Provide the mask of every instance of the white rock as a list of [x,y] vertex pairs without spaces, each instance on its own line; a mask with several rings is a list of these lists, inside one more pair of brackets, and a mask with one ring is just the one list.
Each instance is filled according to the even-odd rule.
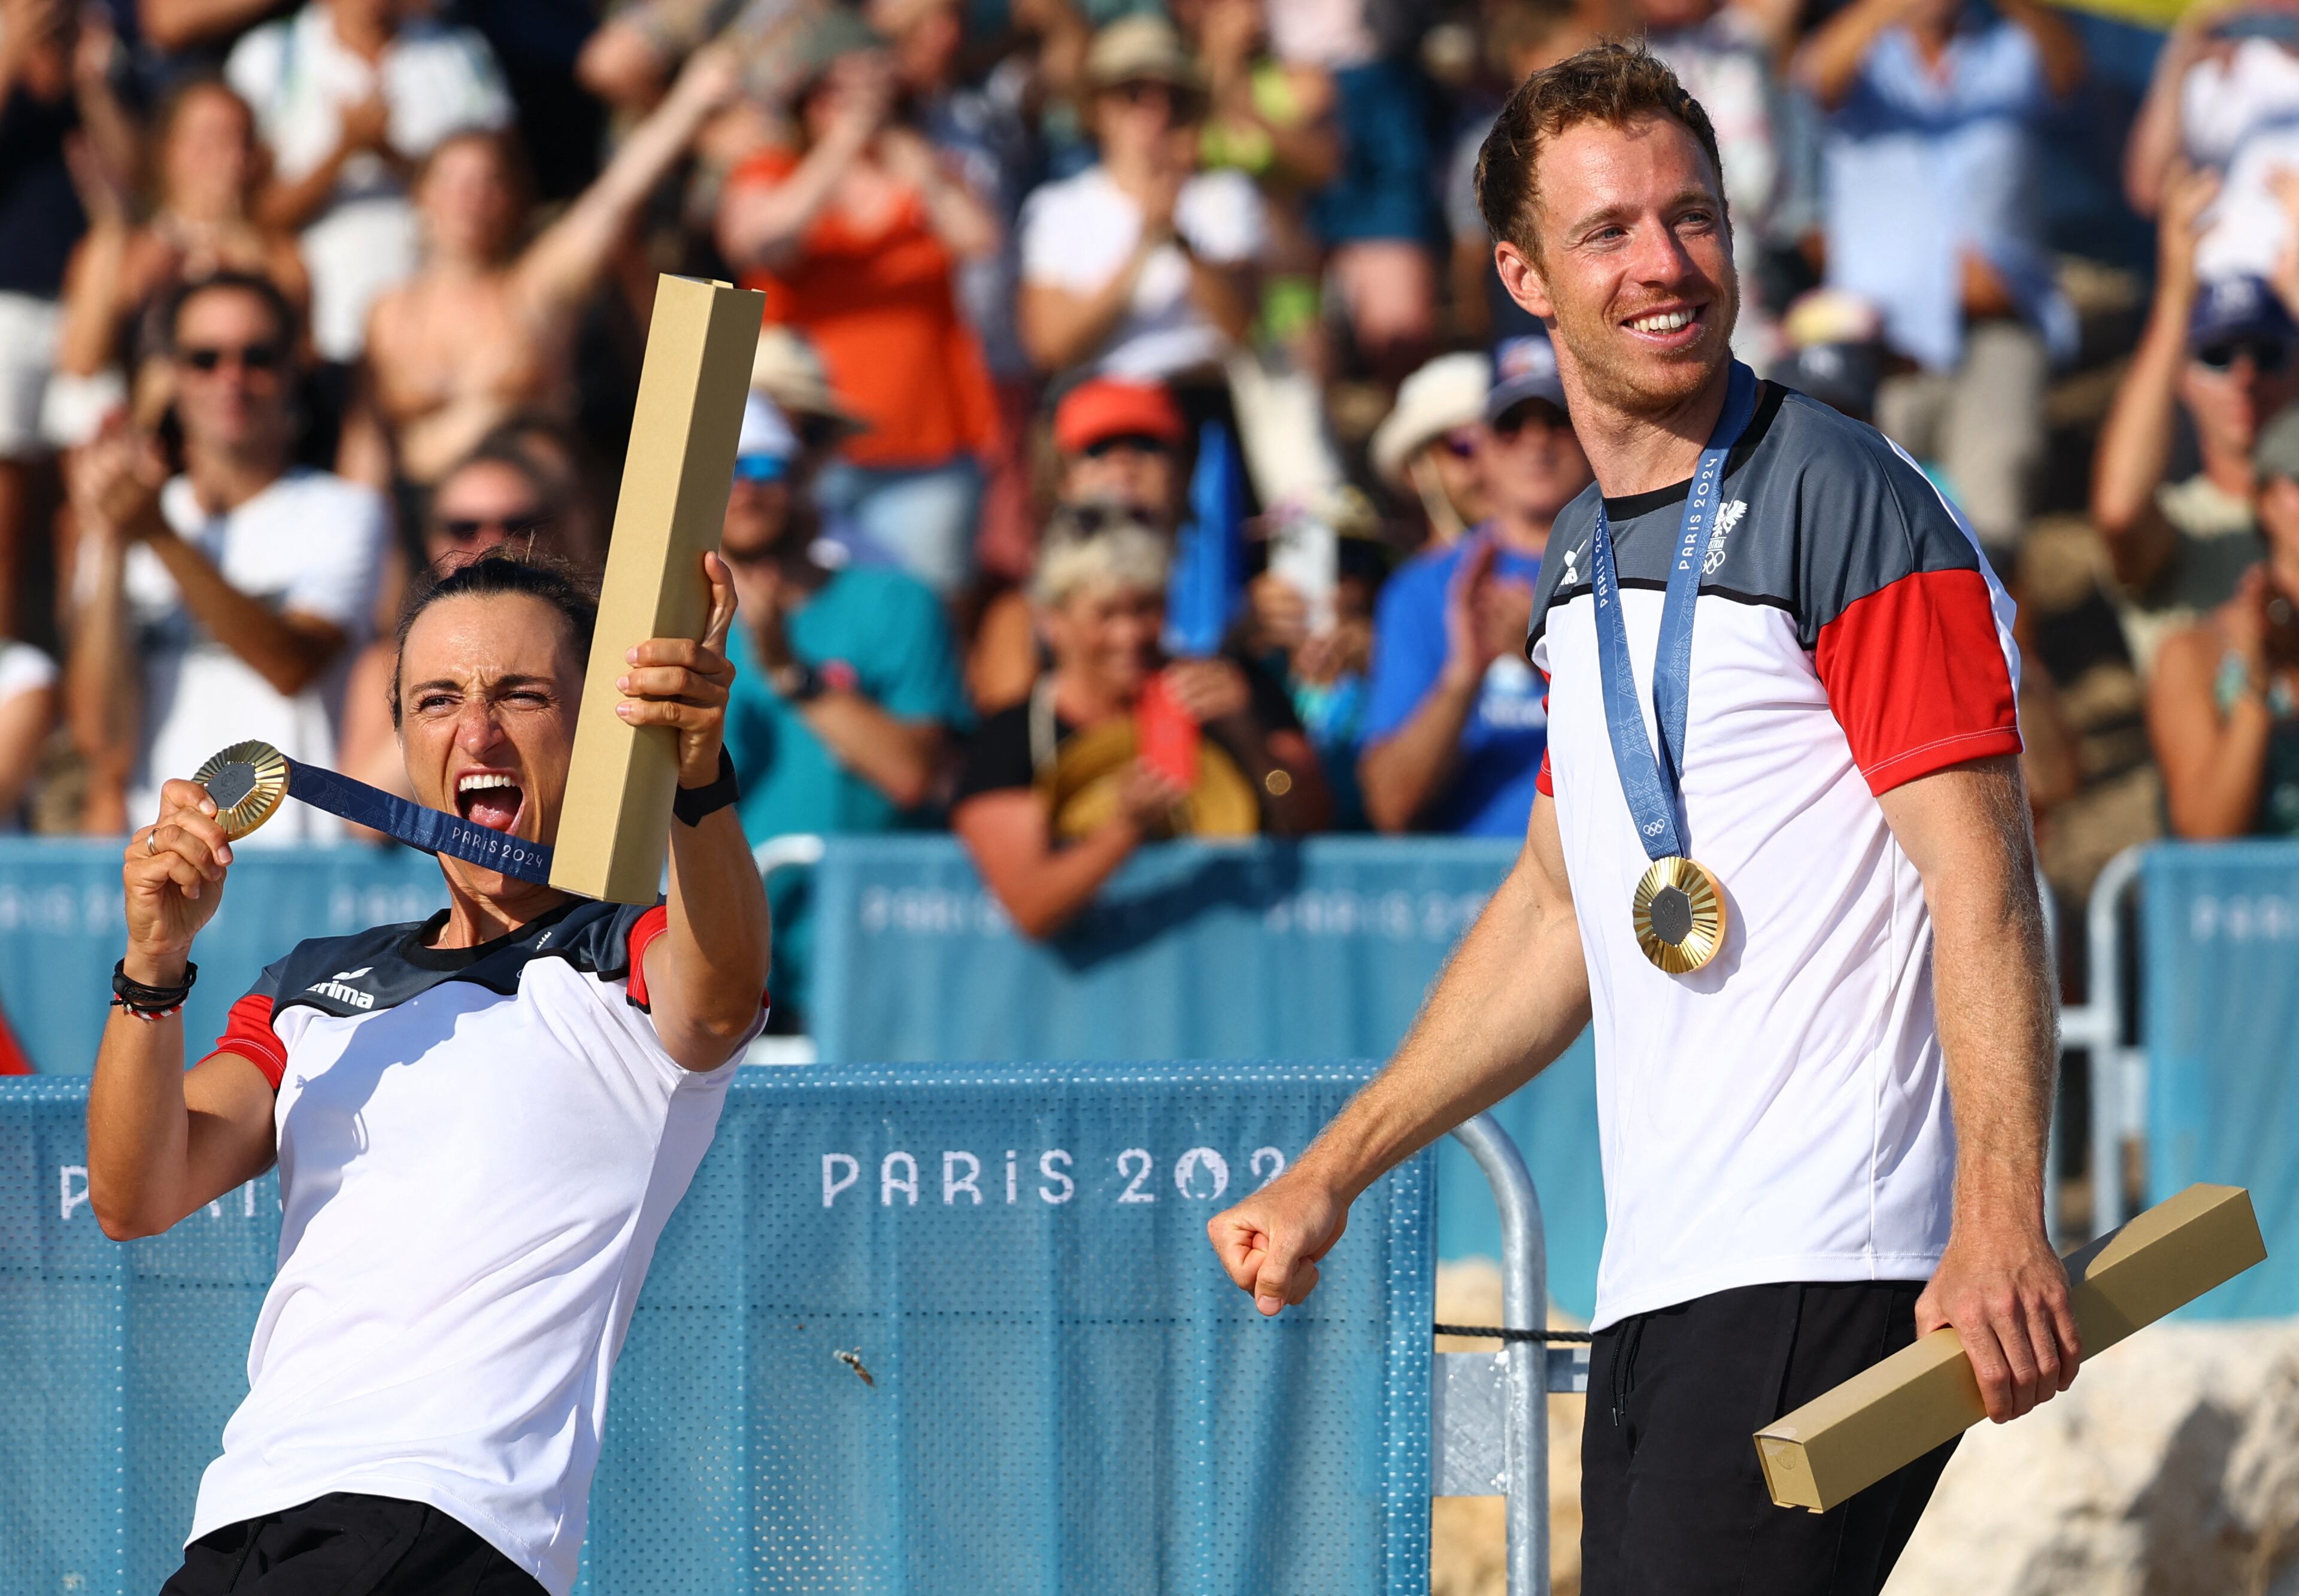
[[1887,1589],[1887,1596],[2299,1596],[2299,1321],[2156,1326],[2087,1365],[2074,1387],[2026,1417],[2005,1426],[1981,1425],[1966,1435]]

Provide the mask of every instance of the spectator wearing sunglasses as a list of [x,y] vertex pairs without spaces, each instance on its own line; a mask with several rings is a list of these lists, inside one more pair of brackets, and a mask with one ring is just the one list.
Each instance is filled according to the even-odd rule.
[[[2157,286],[2148,320],[2100,433],[2095,455],[2090,511],[2110,554],[2126,641],[2143,677],[2151,674],[2158,647],[2172,634],[2191,628],[2231,597],[2256,555],[2258,488],[2253,457],[2262,423],[2299,395],[2293,356],[2299,332],[2282,295],[2257,278],[2237,278],[2200,285],[2194,264],[2200,222],[2217,189],[2209,175],[2182,175],[2171,182],[2159,220]],[[2192,422],[2200,470],[2185,480],[2168,482],[2178,409]]]
[[1496,348],[1482,452],[1491,517],[1457,543],[1428,550],[1400,568],[1382,592],[1375,611],[1371,684],[1358,774],[1366,816],[1381,832],[1425,830],[1463,835],[1519,836],[1528,822],[1547,739],[1545,688],[1523,656],[1534,589],[1555,517],[1589,484],[1592,473],[1567,416],[1555,355],[1545,336],[1506,339]]
[[2200,623],[2165,639],[2147,699],[2148,726],[2163,780],[2166,815],[2175,836],[2219,840],[2250,835],[2299,836],[2299,406],[2276,415],[2262,430],[2253,459],[2262,559],[2244,574],[2234,594]]
[[1197,171],[1201,126],[1208,105],[1204,77],[1167,21],[1139,14],[1112,22],[1095,36],[1085,63],[1100,162],[1031,194],[1021,212],[1018,328],[1024,349],[1050,375],[1088,366],[1109,377],[1169,381],[1212,373],[1232,341],[1244,337],[1254,309],[1252,271],[1267,242],[1267,211],[1251,179],[1238,170]]
[[[1062,396],[1053,412],[1050,433],[1055,456],[1052,489],[1059,504],[1075,512],[1070,524],[1086,533],[1123,520],[1150,526],[1169,540],[1180,523],[1186,485],[1184,417],[1170,389],[1161,382],[1101,377],[1079,383]],[[1025,697],[1042,669],[1041,650],[1028,598],[1018,587],[1008,586],[987,598],[975,623],[967,672],[972,697],[984,712],[1005,707]]]
[[[726,652],[737,670],[726,713],[726,744],[738,776],[743,827],[754,843],[777,835],[883,833],[915,824],[934,798],[949,739],[967,719],[955,650],[942,603],[922,581],[892,566],[849,562],[844,544],[827,536],[811,490],[824,451],[804,443],[773,401],[754,391],[747,406],[720,544],[741,605]],[[785,871],[769,891],[776,936],[776,1028],[803,1028],[800,1012],[811,942],[805,885]]]
[[[278,288],[261,277],[223,272],[177,288],[162,316],[185,469],[170,478],[156,439],[127,430],[108,434],[84,450],[74,474],[73,496],[84,544],[67,692],[75,739],[96,775],[87,819],[95,829],[122,829],[127,815],[155,812],[162,781],[187,775],[220,747],[254,737],[303,762],[334,764],[345,672],[368,635],[387,540],[387,510],[380,495],[324,472],[293,466],[295,317]],[[276,846],[341,838],[342,822],[308,806],[289,805],[247,845]]]
[[[438,573],[501,547],[523,554],[538,551],[562,559],[577,560],[566,535],[565,503],[535,461],[506,437],[483,445],[447,473],[431,495],[421,533],[421,563]],[[401,796],[414,796],[390,711],[391,692],[398,664],[396,643],[390,636],[378,636],[361,651],[345,682],[338,770]],[[364,827],[349,827],[350,835],[379,844],[387,839]]]
[[1412,373],[1398,387],[1396,403],[1372,436],[1369,454],[1377,474],[1394,491],[1413,495],[1426,518],[1426,542],[1432,546],[1448,546],[1486,517],[1486,495],[1482,468],[1485,407],[1491,386],[1491,362],[1482,353],[1461,352],[1438,356]]

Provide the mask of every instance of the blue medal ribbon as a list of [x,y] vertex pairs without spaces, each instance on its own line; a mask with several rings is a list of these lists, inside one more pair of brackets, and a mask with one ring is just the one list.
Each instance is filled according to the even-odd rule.
[[1699,459],[1685,503],[1677,553],[1667,580],[1653,677],[1654,703],[1663,743],[1657,757],[1645,731],[1622,610],[1613,543],[1602,499],[1598,502],[1591,554],[1600,682],[1607,727],[1622,787],[1645,851],[1653,860],[1688,855],[1679,810],[1688,711],[1692,636],[1697,590],[1727,458],[1754,414],[1758,384],[1751,370],[1735,360],[1730,365],[1725,406]]
[[390,835],[406,844],[434,854],[456,857],[531,883],[549,884],[552,848],[482,827],[448,811],[429,808],[322,768],[287,760],[289,797]]

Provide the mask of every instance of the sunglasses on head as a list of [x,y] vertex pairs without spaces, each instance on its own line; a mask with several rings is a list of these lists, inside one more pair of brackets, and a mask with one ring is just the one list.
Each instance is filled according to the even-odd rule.
[[183,363],[203,373],[213,372],[228,361],[235,361],[244,369],[250,371],[268,372],[278,370],[284,363],[284,351],[278,345],[268,342],[236,346],[193,346],[181,349],[178,357]]
[[2291,346],[2287,341],[2270,337],[2231,340],[2201,346],[2195,353],[2195,361],[2214,371],[2225,371],[2232,368],[2242,356],[2249,354],[2254,370],[2266,375],[2279,372],[2290,362]]
[[434,523],[438,535],[459,544],[471,543],[490,533],[497,533],[505,536],[531,536],[548,526],[549,518],[537,511],[522,515],[486,518],[443,518]]
[[759,486],[768,485],[784,480],[789,474],[792,462],[788,457],[771,453],[753,453],[738,456],[735,461],[734,477],[736,481]]
[[1119,83],[1109,92],[1131,107],[1142,108],[1154,105],[1165,110],[1171,120],[1180,122],[1193,122],[1202,119],[1205,107],[1204,97],[1195,93],[1158,80],[1145,79]]
[[1163,440],[1149,435],[1139,433],[1120,433],[1095,439],[1086,444],[1081,452],[1087,457],[1098,459],[1116,451],[1163,454],[1167,452],[1167,445]]

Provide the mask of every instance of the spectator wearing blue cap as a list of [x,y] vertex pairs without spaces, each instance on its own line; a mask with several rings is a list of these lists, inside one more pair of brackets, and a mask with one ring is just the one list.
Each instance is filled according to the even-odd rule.
[[[726,715],[726,745],[736,769],[743,831],[754,843],[782,834],[878,833],[901,828],[929,803],[941,773],[947,738],[967,717],[955,650],[942,603],[923,582],[891,566],[850,561],[845,544],[826,536],[810,486],[833,442],[826,434],[804,441],[773,402],[754,390],[747,404],[720,544],[740,602],[726,652],[737,672]],[[802,998],[810,938],[802,881],[785,874],[776,877],[769,894],[776,929],[777,1030],[798,1021],[780,1012]]]
[[1553,350],[1545,336],[1526,336],[1497,345],[1482,452],[1490,517],[1457,543],[1422,553],[1400,569],[1383,589],[1375,612],[1371,686],[1358,772],[1367,818],[1382,832],[1423,830],[1468,835],[1516,836],[1525,829],[1547,743],[1546,691],[1523,655],[1534,588],[1554,519],[1591,482],[1590,467],[1571,428]]
[[[2253,455],[2262,424],[2299,395],[2294,356],[2299,333],[2282,293],[2257,278],[2234,277],[2200,285],[2194,262],[2199,223],[2217,188],[2210,176],[2187,176],[2173,181],[2160,218],[2157,287],[2148,321],[2100,434],[2095,455],[2090,512],[2110,553],[2127,642],[2144,677],[2165,637],[2194,626],[2232,595],[2257,554],[2257,484]],[[2175,404],[2192,421],[2201,470],[2185,481],[2167,482],[2175,432]]]

